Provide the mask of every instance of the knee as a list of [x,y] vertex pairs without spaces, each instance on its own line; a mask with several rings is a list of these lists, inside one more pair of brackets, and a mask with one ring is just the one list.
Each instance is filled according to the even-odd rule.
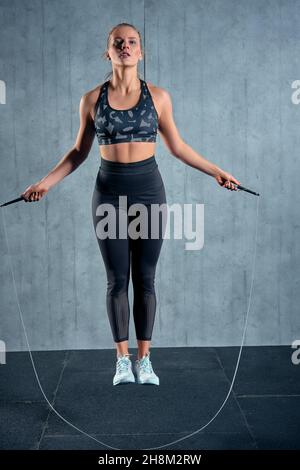
[[111,275],[108,280],[107,285],[107,294],[114,296],[116,296],[120,294],[127,293],[128,291],[129,277],[126,275]]
[[155,293],[155,271],[150,272],[152,273],[140,273],[140,274],[133,277],[133,286],[141,292],[149,294],[151,294]]

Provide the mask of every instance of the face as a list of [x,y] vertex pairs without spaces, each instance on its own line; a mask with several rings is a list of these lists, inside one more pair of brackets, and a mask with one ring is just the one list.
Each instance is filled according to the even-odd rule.
[[128,63],[132,65],[133,64],[137,63],[138,60],[142,58],[139,36],[137,32],[133,29],[129,27],[120,27],[116,29],[111,33],[108,51],[108,55],[113,62],[126,65]]

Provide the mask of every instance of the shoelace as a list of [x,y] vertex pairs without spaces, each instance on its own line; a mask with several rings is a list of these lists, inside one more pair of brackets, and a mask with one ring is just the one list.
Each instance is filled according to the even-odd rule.
[[118,358],[117,363],[117,369],[118,373],[129,370],[130,364],[130,359],[126,356],[122,356]]
[[152,373],[153,371],[151,362],[148,356],[145,357],[139,360],[139,365],[142,371],[142,372],[147,373]]

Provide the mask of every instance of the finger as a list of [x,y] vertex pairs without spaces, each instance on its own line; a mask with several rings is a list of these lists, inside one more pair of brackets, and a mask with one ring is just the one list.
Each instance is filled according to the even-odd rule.
[[235,190],[236,188],[233,182],[231,180],[230,183],[230,188],[231,190]]

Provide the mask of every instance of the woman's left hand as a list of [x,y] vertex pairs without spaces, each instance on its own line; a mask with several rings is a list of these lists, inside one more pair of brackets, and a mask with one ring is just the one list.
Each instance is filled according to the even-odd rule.
[[236,185],[241,185],[241,183],[235,178],[230,174],[224,171],[221,171],[219,174],[214,177],[219,185],[223,187],[225,187],[230,190],[237,190],[236,186],[232,183],[238,184]]

